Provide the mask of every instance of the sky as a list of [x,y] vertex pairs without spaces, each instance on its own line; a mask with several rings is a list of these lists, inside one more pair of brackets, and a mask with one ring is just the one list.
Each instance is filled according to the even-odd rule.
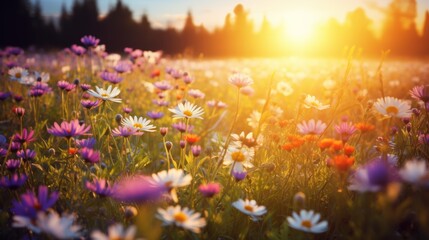
[[[368,16],[374,20],[373,27],[376,31],[380,29],[383,16],[381,9],[389,4],[392,0],[243,0],[239,1],[233,0],[122,0],[124,4],[128,5],[132,11],[135,19],[138,21],[143,13],[147,13],[154,27],[166,27],[167,25],[179,28],[183,27],[183,23],[187,12],[191,11],[193,15],[195,24],[199,25],[203,23],[206,28],[212,30],[216,27],[220,27],[224,24],[224,19],[227,13],[232,13],[234,7],[239,3],[243,5],[257,26],[261,23],[264,16],[275,25],[282,24],[296,28],[303,23],[315,25],[325,21],[330,18],[335,18],[341,22],[345,20],[346,13],[360,7],[364,8]],[[64,3],[69,10],[72,5],[74,0],[31,0],[31,2],[40,1],[43,13],[49,17],[58,17]],[[429,0],[417,0],[418,6],[418,15],[416,21],[419,32],[423,25],[425,11],[429,9]],[[98,0],[98,6],[101,15],[105,15],[110,8],[116,4],[116,0]]]

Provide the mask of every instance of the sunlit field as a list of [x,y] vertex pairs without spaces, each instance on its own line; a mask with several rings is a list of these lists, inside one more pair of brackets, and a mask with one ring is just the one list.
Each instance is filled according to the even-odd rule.
[[332,59],[300,58],[296,57],[263,59],[212,59],[163,56],[162,51],[154,52],[128,48],[120,54],[107,54],[98,43],[104,40],[85,35],[78,44],[68,49],[49,53],[36,53],[12,47],[4,49],[1,60],[0,113],[1,198],[0,203],[0,239],[429,239],[429,211],[427,207],[429,182],[427,163],[429,155],[429,89],[429,63],[424,60],[394,60],[386,53],[379,59],[365,59],[356,48],[345,49],[343,57]]

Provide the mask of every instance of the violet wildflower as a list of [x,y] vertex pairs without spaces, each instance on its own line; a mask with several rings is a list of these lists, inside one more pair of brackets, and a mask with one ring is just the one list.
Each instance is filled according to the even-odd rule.
[[114,66],[115,71],[119,73],[123,73],[130,72],[132,69],[132,64],[128,61],[119,61],[115,67]]
[[92,163],[92,164],[100,162],[100,152],[93,149],[87,148],[83,148],[79,150],[80,157],[86,162],[88,163]]
[[88,84],[80,84],[81,89],[84,91],[86,91],[90,89],[92,87]]
[[27,143],[27,144],[31,142],[35,141],[34,132],[34,130],[30,130],[29,132],[26,128],[24,128],[21,133],[22,134],[17,133],[14,135],[13,140],[14,142],[18,142],[22,144]]
[[191,151],[194,157],[198,157],[201,153],[201,146],[197,145],[193,145],[192,147],[191,145]]
[[132,108],[128,107],[124,107],[123,110],[124,113],[128,114],[132,112]]
[[75,55],[79,56],[83,55],[86,51],[86,49],[84,47],[76,45],[75,43],[74,45],[72,45],[70,49]]
[[17,151],[21,149],[21,143],[19,142],[12,142],[10,146],[10,150],[11,152],[16,153]]
[[165,115],[164,114],[163,112],[149,111],[147,114],[147,116],[154,120],[156,120],[161,118]]
[[337,132],[340,136],[342,141],[345,142],[356,132],[357,128],[350,122],[341,122],[340,124],[335,126],[336,133]]
[[7,170],[11,171],[12,172],[13,172],[19,168],[21,164],[21,160],[19,159],[8,159],[6,162],[6,166]]
[[156,88],[162,91],[164,91],[172,89],[173,87],[170,83],[170,82],[166,80],[161,80],[163,81],[158,81],[152,84],[156,87]]
[[243,171],[232,171],[232,175],[235,179],[238,182],[245,179],[247,175],[247,172]]
[[411,97],[417,100],[420,100],[425,103],[429,102],[429,85],[423,85],[419,86],[416,86],[411,89],[410,92]]
[[125,178],[121,180],[117,183],[113,189],[113,193],[112,197],[118,201],[127,202],[140,202],[155,201],[159,199],[163,194],[167,192],[167,188],[163,185],[155,183],[151,177],[142,175]]
[[60,126],[56,121],[54,124],[51,128],[48,128],[48,133],[58,137],[62,137],[69,138],[78,136],[82,135],[86,133],[90,130],[90,126],[86,126],[85,124],[80,125],[78,120],[76,118],[75,120],[71,120],[70,122],[63,121]]
[[103,71],[100,75],[101,78],[105,81],[115,84],[120,83],[123,79],[117,72],[113,72]]
[[205,197],[210,198],[219,193],[220,191],[220,184],[218,183],[210,183],[206,184],[201,184],[198,188],[199,192]]
[[100,41],[100,40],[95,37],[90,35],[87,35],[81,38],[81,43],[85,45],[87,47],[94,47],[98,45]]
[[85,183],[85,187],[89,190],[93,192],[102,197],[104,197],[111,196],[113,193],[113,189],[112,185],[110,185],[108,181],[104,179],[98,178],[99,179],[96,178],[92,180],[94,181],[86,181]]
[[62,80],[60,81],[58,81],[57,85],[59,89],[64,90],[71,84],[66,81]]
[[27,161],[32,160],[36,157],[36,151],[32,150],[27,148],[28,149],[23,150],[23,149],[18,151],[17,154],[16,152],[17,157],[21,158],[23,161]]
[[0,179],[0,186],[6,188],[8,188],[12,190],[15,190],[24,185],[28,177],[24,174],[20,174],[16,173],[10,176],[4,176],[1,178]]
[[9,92],[1,92],[0,90],[0,100],[3,101],[9,98],[12,94]]
[[143,135],[143,132],[137,131],[139,130],[135,128],[125,127],[119,126],[119,127],[112,130],[112,136],[117,137],[127,137],[135,135],[138,136]]
[[172,124],[172,127],[180,132],[184,133],[185,132],[192,132],[192,131],[194,127],[195,126],[189,125],[187,126],[187,130],[186,128],[186,124],[183,122],[179,122]]
[[96,143],[96,139],[94,138],[87,138],[89,139],[76,140],[76,142],[75,142],[77,147],[82,148],[88,148],[93,149]]
[[385,161],[379,159],[375,159],[356,170],[355,174],[351,176],[350,184],[348,188],[353,191],[364,192],[370,191],[371,192],[376,192],[384,189],[387,185],[393,181],[398,177],[395,169]]
[[88,109],[92,109],[98,107],[101,103],[103,101],[99,100],[92,101],[90,100],[81,100],[81,104],[84,108]]
[[43,185],[39,186],[37,195],[32,191],[28,191],[20,196],[20,201],[13,200],[11,210],[13,214],[20,216],[25,216],[34,219],[37,217],[37,213],[41,211],[46,211],[55,204],[59,196],[58,192],[54,191],[49,194],[48,187]]

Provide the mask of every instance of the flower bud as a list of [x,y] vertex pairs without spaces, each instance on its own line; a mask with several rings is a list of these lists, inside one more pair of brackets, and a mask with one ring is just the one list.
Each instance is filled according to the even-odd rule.
[[166,144],[166,147],[169,152],[173,146],[173,143],[170,141],[168,141],[164,144]]
[[121,114],[116,114],[115,119],[115,120],[120,126],[123,117],[122,116]]
[[166,127],[161,127],[160,129],[160,133],[163,137],[164,136],[168,133],[168,128]]

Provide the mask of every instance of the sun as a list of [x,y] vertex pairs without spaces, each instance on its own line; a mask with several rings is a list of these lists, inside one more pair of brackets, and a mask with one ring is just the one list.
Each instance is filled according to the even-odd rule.
[[298,9],[286,13],[284,17],[286,24],[285,23],[284,37],[291,43],[295,45],[305,45],[311,42],[316,28],[317,23],[319,20],[315,14],[315,13],[305,10]]

